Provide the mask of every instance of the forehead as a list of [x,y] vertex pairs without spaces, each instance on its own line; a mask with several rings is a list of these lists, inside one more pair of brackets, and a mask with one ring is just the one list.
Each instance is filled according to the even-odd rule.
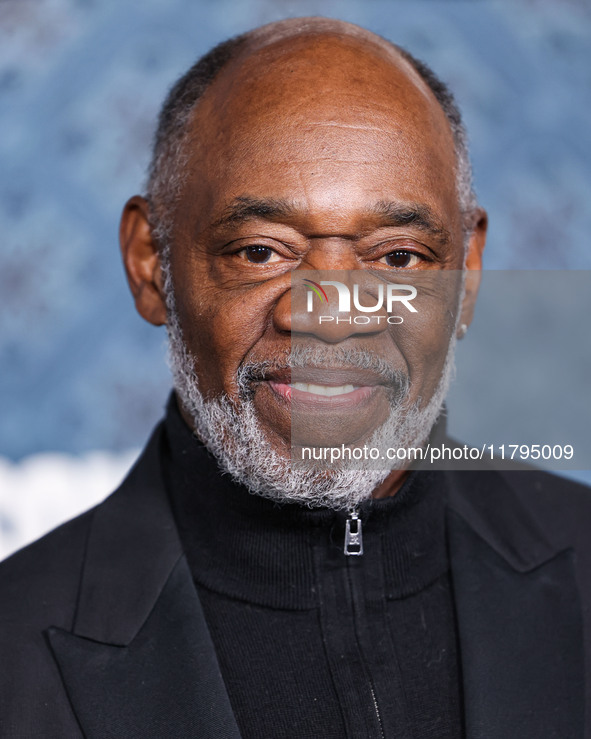
[[355,37],[317,34],[281,40],[250,51],[225,67],[198,105],[189,131],[189,166],[191,179],[200,182],[202,196],[208,195],[209,207],[243,194],[308,199],[315,203],[342,203],[346,183],[346,197],[373,199],[438,200],[441,211],[450,208],[455,201],[455,151],[447,119],[433,95],[415,71],[391,47]]

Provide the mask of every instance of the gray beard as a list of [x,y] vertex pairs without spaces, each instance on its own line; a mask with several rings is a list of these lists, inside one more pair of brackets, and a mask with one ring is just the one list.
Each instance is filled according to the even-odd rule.
[[188,350],[184,341],[172,289],[167,289],[168,323],[168,360],[178,398],[193,421],[195,433],[217,460],[221,469],[251,492],[279,502],[290,502],[339,510],[351,510],[370,498],[375,488],[380,485],[393,470],[407,466],[407,461],[380,461],[378,469],[375,462],[345,460],[329,468],[313,462],[297,463],[277,452],[266,437],[257,416],[252,397],[252,381],[276,366],[298,368],[314,366],[354,367],[371,370],[387,378],[397,386],[398,392],[391,398],[389,418],[362,443],[378,449],[419,447],[426,441],[440,413],[454,374],[455,330],[450,341],[441,378],[435,391],[424,407],[420,407],[421,398],[414,404],[408,404],[409,386],[407,377],[394,371],[381,359],[369,352],[310,346],[293,345],[290,353],[278,362],[243,363],[237,374],[239,403],[224,394],[212,400],[206,400],[200,391],[196,370],[197,361]]

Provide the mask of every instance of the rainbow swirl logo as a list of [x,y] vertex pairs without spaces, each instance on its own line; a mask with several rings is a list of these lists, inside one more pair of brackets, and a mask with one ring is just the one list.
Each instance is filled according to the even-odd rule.
[[[329,303],[327,295],[325,291],[321,286],[321,285],[311,280],[304,278],[303,281],[309,289],[311,291],[319,297],[322,303]],[[312,293],[309,293],[311,297]]]

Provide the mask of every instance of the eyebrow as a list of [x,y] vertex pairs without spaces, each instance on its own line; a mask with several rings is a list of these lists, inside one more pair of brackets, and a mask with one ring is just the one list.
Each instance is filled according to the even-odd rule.
[[[403,227],[412,226],[431,235],[444,245],[451,240],[450,232],[442,225],[439,219],[428,206],[418,203],[399,203],[387,201],[378,201],[364,211],[366,215],[378,218],[381,226]],[[262,199],[245,196],[241,196],[234,199],[223,211],[220,217],[212,224],[212,228],[219,228],[229,225],[236,225],[254,219],[262,219],[272,221],[277,221],[301,214],[303,209],[296,202],[283,199],[266,198]]]
[[408,226],[413,226],[425,232],[430,234],[444,244],[451,240],[451,234],[441,223],[440,219],[433,213],[432,209],[423,204],[415,203],[399,203],[384,201],[378,201],[369,211],[383,220],[383,225],[399,227]]
[[241,196],[234,199],[223,211],[220,217],[212,224],[212,228],[219,228],[228,225],[236,225],[255,218],[273,221],[295,215],[299,210],[295,204],[286,200],[269,198],[259,199],[246,196]]

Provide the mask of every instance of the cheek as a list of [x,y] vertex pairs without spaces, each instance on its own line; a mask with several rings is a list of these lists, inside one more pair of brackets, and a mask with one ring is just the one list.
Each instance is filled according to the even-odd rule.
[[252,290],[240,295],[222,290],[205,288],[192,292],[179,308],[179,316],[188,347],[197,360],[197,372],[201,390],[209,397],[218,396],[222,391],[234,395],[236,373],[241,363],[265,332],[267,311],[265,297]]
[[416,284],[418,293],[416,302],[417,313],[404,315],[404,323],[394,329],[394,340],[405,359],[411,382],[411,396],[414,401],[419,396],[429,399],[439,383],[455,326],[459,291],[461,283],[459,273],[450,271],[441,271],[437,275],[429,276],[423,285]]

